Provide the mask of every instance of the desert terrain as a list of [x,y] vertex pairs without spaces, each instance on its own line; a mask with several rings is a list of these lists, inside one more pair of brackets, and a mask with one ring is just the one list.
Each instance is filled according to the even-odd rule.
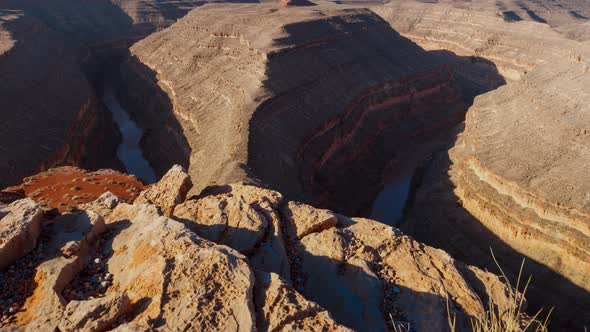
[[[0,321],[1,331],[301,330],[326,331],[451,331],[453,317],[456,331],[470,331],[477,320],[494,311],[501,326],[516,325],[515,331],[543,331],[541,320],[550,312],[549,331],[584,331],[590,324],[590,115],[590,3],[581,0],[463,1],[227,1],[110,0],[79,1],[3,0],[0,4]],[[507,315],[523,299],[522,312]],[[531,276],[526,292],[521,286]]]

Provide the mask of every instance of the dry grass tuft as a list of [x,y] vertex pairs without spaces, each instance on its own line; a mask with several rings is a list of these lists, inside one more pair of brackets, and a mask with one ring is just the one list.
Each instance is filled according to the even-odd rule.
[[[542,315],[542,309],[537,312],[533,317],[529,317],[524,311],[523,307],[525,295],[531,280],[530,275],[521,292],[520,290],[525,259],[523,258],[520,269],[515,288],[510,290],[510,306],[500,311],[499,307],[495,305],[491,295],[487,309],[482,317],[477,317],[471,320],[472,332],[548,332],[548,327],[549,319],[553,309],[549,311],[543,320]],[[449,327],[452,332],[456,332],[456,322],[455,315],[451,315],[447,299],[447,308]],[[497,260],[492,250],[491,251],[492,256],[501,273],[501,277],[507,284],[512,285]]]

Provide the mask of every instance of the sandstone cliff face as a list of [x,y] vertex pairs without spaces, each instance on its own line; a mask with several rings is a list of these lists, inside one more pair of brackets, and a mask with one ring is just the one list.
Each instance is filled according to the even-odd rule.
[[[109,192],[93,203],[79,206],[80,210],[61,215],[51,221],[43,220],[38,245],[33,245],[39,234],[27,240],[35,249],[0,272],[2,297],[11,292],[13,301],[0,303],[0,327],[18,331],[51,330],[186,330],[268,331],[273,330],[328,330],[335,331],[366,330],[383,331],[391,327],[391,316],[396,324],[409,323],[417,330],[447,330],[447,300],[451,311],[457,315],[460,331],[468,327],[468,318],[481,315],[491,295],[501,311],[510,305],[507,296],[513,291],[492,274],[456,261],[442,251],[421,244],[395,229],[371,220],[350,218],[294,202],[284,202],[281,193],[241,183],[208,188],[200,195],[174,206],[172,219],[161,214],[167,204],[119,203]],[[148,190],[169,203],[187,191],[177,180],[188,175],[178,166],[169,172],[163,180]],[[5,287],[19,276],[24,279],[22,288],[17,291]],[[24,200],[10,206],[15,212],[18,205],[29,204]],[[29,223],[29,216],[21,214],[23,224]],[[14,213],[10,220],[18,223]]]
[[318,205],[355,213],[367,206],[393,163],[413,162],[439,142],[446,142],[450,129],[460,122],[474,92],[464,88],[465,73],[479,73],[470,79],[478,84],[476,90],[486,91],[503,83],[493,66],[475,58],[463,58],[444,53],[428,53],[399,35],[383,20],[367,9],[336,9],[326,6],[284,8],[276,5],[207,5],[193,11],[169,28],[146,38],[131,48],[132,57],[123,65],[122,74],[128,90],[122,97],[146,131],[143,143],[148,158],[161,174],[176,161],[186,165],[195,180],[195,193],[212,183],[221,183],[247,178],[257,178],[290,196],[314,202]]
[[[557,306],[558,326],[567,329],[587,325],[587,314],[590,310],[590,228],[588,192],[590,188],[586,170],[590,156],[588,152],[588,96],[584,88],[588,86],[589,50],[587,44],[567,39],[544,24],[527,22],[508,22],[492,13],[484,11],[474,13],[472,7],[462,9],[445,5],[427,5],[412,3],[392,3],[376,10],[403,34],[428,49],[448,49],[461,54],[475,54],[493,61],[512,83],[477,98],[467,114],[464,131],[458,138],[448,156],[436,156],[426,168],[423,184],[416,195],[415,208],[409,215],[405,229],[419,239],[446,249],[479,266],[489,266],[489,261],[482,259],[489,243],[503,253],[514,269],[518,266],[516,257],[523,255],[535,260],[532,298],[535,305]],[[425,203],[434,207],[428,211],[419,211]],[[446,241],[441,234],[447,234],[453,241]]]

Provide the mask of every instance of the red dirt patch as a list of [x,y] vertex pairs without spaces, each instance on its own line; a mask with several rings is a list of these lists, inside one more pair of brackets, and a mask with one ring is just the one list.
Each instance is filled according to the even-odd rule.
[[5,189],[4,192],[23,192],[28,197],[32,198],[46,210],[57,209],[60,213],[71,211],[74,206],[93,201],[105,192],[110,191],[122,200],[131,203],[143,189],[147,187],[136,178],[113,170],[101,170],[93,172],[89,172],[79,168],[66,166],[52,169],[24,179],[21,185]]

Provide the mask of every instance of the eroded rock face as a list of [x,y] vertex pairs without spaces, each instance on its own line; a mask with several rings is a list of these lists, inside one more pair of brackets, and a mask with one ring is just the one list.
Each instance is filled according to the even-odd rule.
[[209,185],[257,179],[296,199],[354,214],[367,207],[390,167],[415,161],[446,140],[450,129],[460,122],[474,91],[464,92],[460,82],[465,75],[455,75],[457,68],[478,78],[471,90],[484,91],[503,83],[495,68],[486,61],[427,52],[401,36],[371,10],[356,8],[338,8],[329,5],[284,7],[268,4],[205,5],[192,11],[167,29],[152,35],[131,47],[131,56],[122,66],[122,76],[128,90],[122,97],[126,107],[134,112],[147,133],[142,142],[151,163],[161,175],[176,161],[187,167],[195,182],[194,195]]
[[130,323],[140,326],[164,326],[168,329],[181,330],[207,330],[252,331],[254,324],[252,297],[252,290],[254,278],[245,258],[232,249],[212,243],[198,237],[179,222],[161,216],[154,205],[140,205],[133,206],[131,225],[114,238],[112,244],[112,257],[109,261],[109,271],[114,275],[113,288],[126,293],[139,311]]
[[150,203],[159,207],[166,216],[171,216],[173,212],[174,207],[184,201],[188,192],[192,188],[192,183],[190,177],[182,167],[178,165],[175,165],[165,174],[161,181],[155,184],[146,190],[140,193],[136,200],[139,203]]
[[292,226],[295,230],[296,236],[300,239],[312,233],[321,232],[322,230],[334,227],[337,223],[337,218],[335,214],[328,210],[320,210],[308,205],[294,202],[289,202],[283,212],[287,219],[291,222]]
[[[31,267],[36,269],[31,290],[8,311],[3,307],[1,327],[19,330],[113,330],[117,331],[180,330],[270,331],[281,330],[317,331],[387,330],[393,316],[395,322],[408,322],[420,330],[434,327],[445,331],[447,298],[452,311],[457,314],[460,329],[466,327],[469,317],[481,315],[486,301],[492,296],[502,312],[507,305],[507,296],[512,290],[492,274],[458,262],[442,251],[422,245],[392,228],[371,220],[349,218],[293,202],[283,202],[282,195],[274,191],[243,183],[211,187],[201,194],[174,207],[174,219],[167,218],[158,206],[148,203],[117,203],[111,194],[104,195],[92,203],[78,206],[88,210],[59,216],[43,229],[43,259]],[[177,178],[168,176],[152,187],[152,194],[162,198],[177,182]],[[206,226],[222,227],[222,232],[208,232]],[[297,232],[303,229],[306,235],[299,237]]]
[[[464,55],[480,56],[493,62],[510,84],[477,97],[467,113],[464,129],[449,152],[436,155],[426,164],[414,202],[415,209],[410,212],[403,228],[419,240],[447,250],[455,256],[478,266],[493,269],[495,264],[490,260],[489,247],[493,247],[503,264],[516,275],[523,255],[533,260],[529,272],[534,278],[528,295],[535,309],[557,307],[554,317],[555,326],[566,330],[579,329],[590,322],[578,319],[590,311],[590,199],[588,195],[590,188],[585,166],[590,162],[588,134],[588,95],[583,87],[589,85],[590,51],[587,44],[569,39],[555,30],[568,24],[564,18],[568,10],[583,11],[589,9],[587,3],[569,3],[553,10],[555,3],[542,5],[530,3],[530,8],[524,11],[513,10],[513,14],[532,14],[546,17],[548,25],[533,19],[511,21],[499,15],[492,2],[480,2],[459,6],[455,3],[423,4],[411,1],[398,1],[374,9],[395,28],[426,49],[448,50]],[[583,22],[577,17],[569,17],[573,21]],[[511,1],[503,1],[509,8]]]
[[36,245],[41,229],[42,210],[32,199],[22,199],[0,208],[0,270],[10,265],[33,249]]
[[256,309],[259,314],[257,327],[261,331],[275,331],[279,330],[300,331],[351,331],[351,330],[335,322],[331,317],[330,313],[315,303],[308,300],[296,291],[276,274],[258,271],[256,274],[255,297]]

